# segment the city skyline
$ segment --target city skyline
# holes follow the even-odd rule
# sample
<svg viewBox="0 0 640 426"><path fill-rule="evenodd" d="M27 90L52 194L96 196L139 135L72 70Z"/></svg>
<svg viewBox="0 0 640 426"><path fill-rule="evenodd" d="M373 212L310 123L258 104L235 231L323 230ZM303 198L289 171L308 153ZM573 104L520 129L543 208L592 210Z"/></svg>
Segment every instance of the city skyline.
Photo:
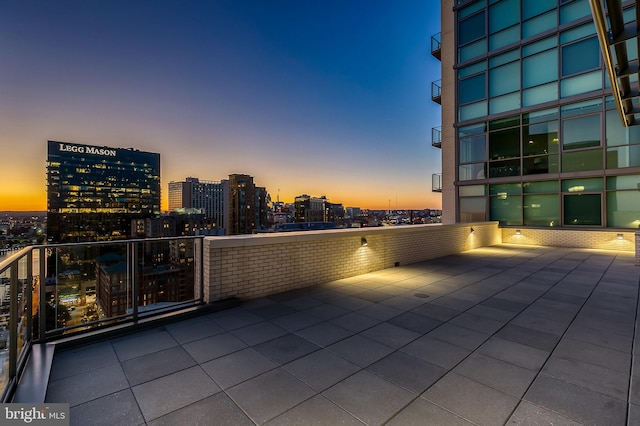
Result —
<svg viewBox="0 0 640 426"><path fill-rule="evenodd" d="M161 153L162 210L167 209L167 183L191 176L214 180L236 173L250 174L266 187L273 199L290 200L302 193L318 194L362 208L440 208L440 194L431 193L431 174L440 172L440 154L430 143L431 128L440 124L440 110L430 99L430 82L439 78L439 63L429 54L430 36L439 31L439 2L409 1L399 7L387 2L352 1L345 4L318 2L197 2L186 5L169 2L127 2L89 3L77 1L11 1L3 5L0 57L5 65L0 73L0 145L5 153L0 161L0 210L46 210L46 140L136 149Z"/></svg>

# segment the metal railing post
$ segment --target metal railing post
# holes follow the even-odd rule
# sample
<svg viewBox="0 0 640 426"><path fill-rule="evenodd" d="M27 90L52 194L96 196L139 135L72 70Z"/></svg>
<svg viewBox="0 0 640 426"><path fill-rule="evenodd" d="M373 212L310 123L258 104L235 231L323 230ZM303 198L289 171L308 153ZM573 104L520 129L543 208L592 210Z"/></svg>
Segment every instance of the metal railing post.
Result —
<svg viewBox="0 0 640 426"><path fill-rule="evenodd" d="M17 302L18 284L18 259L12 262L10 269L10 293L9 336L9 378L10 380L16 377L17 371L17 323L18 325L17 317L18 311L17 307L18 301Z"/></svg>
<svg viewBox="0 0 640 426"><path fill-rule="evenodd" d="M43 247L39 249L39 268L40 272L39 281L39 290L38 313L38 325L37 323L39 340L42 342L46 342L46 283L46 264L48 260L47 257L47 249Z"/></svg>
<svg viewBox="0 0 640 426"><path fill-rule="evenodd" d="M129 258L131 274L131 287L132 309L134 325L138 323L138 301L137 299L139 282L138 284L138 244L143 244L145 243L134 242L127 245L130 249L130 254Z"/></svg>

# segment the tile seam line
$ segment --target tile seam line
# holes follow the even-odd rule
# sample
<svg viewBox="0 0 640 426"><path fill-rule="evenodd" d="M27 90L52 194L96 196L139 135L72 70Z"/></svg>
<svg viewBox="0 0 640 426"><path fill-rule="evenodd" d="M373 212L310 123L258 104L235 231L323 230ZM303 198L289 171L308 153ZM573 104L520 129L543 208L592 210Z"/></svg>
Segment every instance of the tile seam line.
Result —
<svg viewBox="0 0 640 426"><path fill-rule="evenodd" d="M524 400L524 398L531 387L541 374L556 349L565 336L570 327L572 326L578 316L592 296L593 293L600 283L600 279L597 284L593 286L588 296L583 303L580 308L576 313L574 317L560 337L560 338L553 348L536 374L534 378L524 392L522 397L519 397L520 401L514 409L509 418L511 418L517 409ZM550 409L550 408L541 406L543 408L575 422L583 423L578 420L574 419L556 411ZM617 256L617 253L609 262L607 268L602 274L602 278L614 262ZM534 405L539 406L539 405L531 401L526 401ZM567 273L567 275L571 272L576 270L577 266ZM573 385L581 388L591 390L575 384ZM601 395L605 395L600 392L593 391ZM543 295L549 291L552 289L548 289ZM583 260L581 264L585 261Z"/></svg>
<svg viewBox="0 0 640 426"><path fill-rule="evenodd" d="M636 291L636 312L634 320L634 331L631 350L631 360L629 370L629 377L627 391L627 409L625 415L625 424L629 425L630 420L631 400L631 389L633 378L633 373L635 365L635 358L634 356L637 343L638 321L640 305L640 291ZM640 277L638 283L638 289L640 286Z"/></svg>
<svg viewBox="0 0 640 426"><path fill-rule="evenodd" d="M422 395L434 385L440 381L442 377L428 387L414 398L408 403L397 413L388 420L389 421L395 417L403 410L406 408L416 400L422 397ZM438 407L446 411L451 413L456 416L472 424L478 424L471 420L451 411L445 407L442 406L434 401L424 398L426 400ZM457 367L474 354L479 347L472 351L466 356L456 364L447 371L443 377L450 373ZM450 320L466 312L476 306L482 302L478 302L477 304L462 311L460 313L448 320L443 322L430 331L434 330L445 324L449 323ZM494 388L483 383L481 383L469 377L462 376L472 381L488 387L495 390L506 394L515 398L514 396L500 390ZM542 298L546 294L562 280L559 280L554 283L554 285L548 289L535 299L536 301ZM500 291L500 292L512 287L524 281L528 277L525 277L515 282L508 287ZM491 334L489 338L496 336L498 332L508 325L511 321L505 323L505 325L501 327L492 334ZM522 397L520 396L518 404L514 407L513 411L508 415L510 419L513 415L513 414L518 407L522 401ZM396 351L399 351L414 341L420 338L419 337L401 347L396 349ZM449 342L445 341L437 338L438 337L432 337L435 339L455 346L459 346ZM564 274L565 278L571 272L577 268L577 266ZM519 314L528 308L531 304L530 304L523 308L517 313ZM473 285L473 283L471 283L461 288L464 288ZM539 268L534 272L538 272L545 268ZM494 296L489 296L483 300L487 300ZM529 388L531 386L529 385L523 394L524 395ZM544 255L544 253L535 257L536 258ZM515 365L506 361L502 361L510 364ZM516 266L509 269L517 268L517 264ZM549 358L551 355L552 351L550 351ZM488 355L484 355L492 358L494 358ZM526 263L527 261L519 263ZM539 373L535 375L537 377ZM459 326L465 328L467 327ZM472 331L477 331L476 329ZM458 374L457 372L453 374ZM562 417L569 418L564 416ZM414 355L408 354L412 356ZM586 304L586 301L588 298L585 301ZM485 343L487 339L486 338ZM554 348L555 350L555 345ZM462 348L465 349L467 348ZM546 365L546 360L545 363ZM543 366L544 368L544 363ZM533 384L533 379L532 382ZM507 421L508 423L508 418Z"/></svg>

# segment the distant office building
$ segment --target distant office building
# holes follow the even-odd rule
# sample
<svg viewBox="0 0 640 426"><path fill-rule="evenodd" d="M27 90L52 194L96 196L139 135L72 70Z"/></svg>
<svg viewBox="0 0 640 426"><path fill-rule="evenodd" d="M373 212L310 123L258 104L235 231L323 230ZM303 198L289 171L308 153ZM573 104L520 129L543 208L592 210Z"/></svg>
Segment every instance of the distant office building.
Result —
<svg viewBox="0 0 640 426"><path fill-rule="evenodd" d="M264 187L256 187L251 176L242 174L233 174L229 176L228 184L229 190L229 202L226 209L227 215L227 220L226 225L229 234L251 234L255 230L265 229L268 227L267 216L267 206L269 199L268 193Z"/></svg>
<svg viewBox="0 0 640 426"><path fill-rule="evenodd" d="M229 184L228 180L223 180L219 182L207 181L202 181L197 178L192 177L188 177L182 182L170 181L168 195L170 212L180 211L183 209L199 209L206 219L212 219L218 228L226 228L225 219L225 206L229 201Z"/></svg>
<svg viewBox="0 0 640 426"><path fill-rule="evenodd" d="M362 212L360 208L358 207L347 207L346 210L345 216L347 216L349 218L354 218L358 217L362 215Z"/></svg>
<svg viewBox="0 0 640 426"><path fill-rule="evenodd" d="M325 196L317 197L312 197L306 194L303 194L295 198L295 222L330 222L339 223L344 217L344 208L342 204L330 203Z"/></svg>
<svg viewBox="0 0 640 426"><path fill-rule="evenodd" d="M131 235L135 238L148 238L205 235L224 235L224 229L216 227L216 223L213 219L205 218L205 215L200 213L181 213L184 209L178 209L178 210L157 218L136 219L132 221L132 228Z"/></svg>
<svg viewBox="0 0 640 426"><path fill-rule="evenodd" d="M129 237L132 219L140 219L159 216L160 212L160 155L156 153L144 152L137 150L94 146L64 142L48 141L47 176L47 237L52 242L67 242L121 239Z"/></svg>

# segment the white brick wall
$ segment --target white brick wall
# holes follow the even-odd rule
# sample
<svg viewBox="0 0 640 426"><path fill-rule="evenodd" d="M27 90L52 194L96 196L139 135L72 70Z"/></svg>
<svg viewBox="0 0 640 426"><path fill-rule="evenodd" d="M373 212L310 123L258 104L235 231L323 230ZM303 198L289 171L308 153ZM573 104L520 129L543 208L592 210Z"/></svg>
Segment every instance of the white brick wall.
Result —
<svg viewBox="0 0 640 426"><path fill-rule="evenodd" d="M475 248L501 243L502 236L496 222L447 225L421 225L352 229L344 230L265 234L248 236L206 237L204 241L204 283L205 301L209 302L230 297L249 299L349 277L394 266L396 262L404 265L456 253ZM368 247L361 247L362 237L367 239ZM469 233L473 226L475 233Z"/></svg>

